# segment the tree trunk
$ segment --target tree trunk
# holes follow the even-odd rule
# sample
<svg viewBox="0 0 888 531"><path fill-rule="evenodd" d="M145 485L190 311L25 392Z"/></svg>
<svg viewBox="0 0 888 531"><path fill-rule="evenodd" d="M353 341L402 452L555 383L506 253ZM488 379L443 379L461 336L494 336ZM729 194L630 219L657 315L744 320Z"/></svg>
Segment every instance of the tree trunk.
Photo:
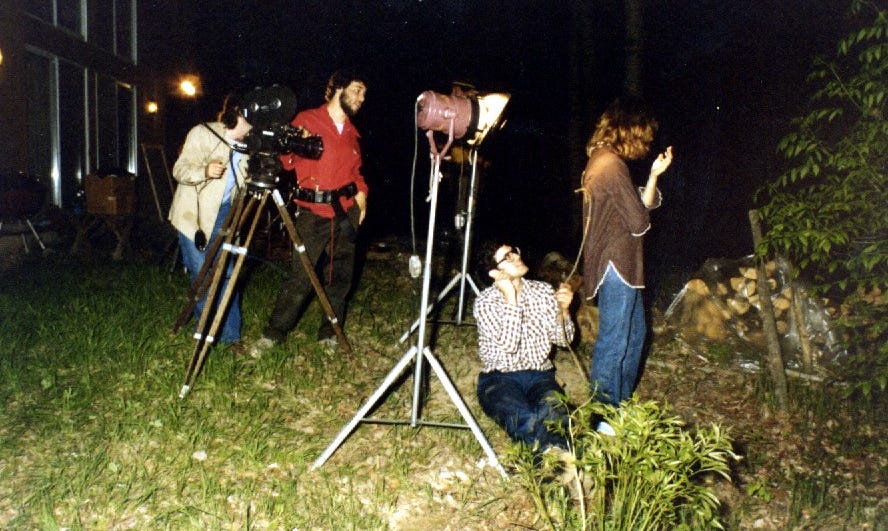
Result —
<svg viewBox="0 0 888 531"><path fill-rule="evenodd" d="M788 394L785 371L771 299L771 290L767 280L766 271L762 260L757 260L758 278L757 289L760 301L763 328L768 344L768 355L767 362L774 387L775 395L779 409L786 410L788 406ZM750 210L748 214L752 230L754 244L757 248L762 237L760 219L757 210Z"/></svg>
<svg viewBox="0 0 888 531"><path fill-rule="evenodd" d="M641 97L643 92L642 85L642 70L644 49L643 28L643 8L641 0L625 0L625 30L626 76L624 82L624 87L628 96Z"/></svg>
<svg viewBox="0 0 888 531"><path fill-rule="evenodd" d="M593 2L570 2L573 23L571 29L570 54L572 67L569 76L569 87L570 117L568 135L569 152L568 157L568 170L573 190L581 186L581 175L586 163L585 144L591 134L595 119L592 115L597 103L596 99L600 97L596 92L595 75L595 63ZM573 241L580 242L582 234L582 196L574 193L572 202L574 215L572 227Z"/></svg>

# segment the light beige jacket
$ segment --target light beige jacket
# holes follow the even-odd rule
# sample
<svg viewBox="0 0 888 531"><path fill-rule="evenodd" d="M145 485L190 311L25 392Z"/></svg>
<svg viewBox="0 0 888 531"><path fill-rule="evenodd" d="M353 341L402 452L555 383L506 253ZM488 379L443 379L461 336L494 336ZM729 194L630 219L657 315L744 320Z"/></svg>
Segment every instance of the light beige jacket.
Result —
<svg viewBox="0 0 888 531"><path fill-rule="evenodd" d="M209 239L220 207L224 191L226 178L206 179L206 165L213 161L222 161L229 164L232 147L200 123L189 131L180 154L173 167L172 174L177 183L168 218L177 230L192 239L198 227L198 216L200 227ZM238 188L242 192L247 171L248 156L242 156L238 162L238 166L235 172ZM224 125L218 121L207 123L219 136L224 137Z"/></svg>

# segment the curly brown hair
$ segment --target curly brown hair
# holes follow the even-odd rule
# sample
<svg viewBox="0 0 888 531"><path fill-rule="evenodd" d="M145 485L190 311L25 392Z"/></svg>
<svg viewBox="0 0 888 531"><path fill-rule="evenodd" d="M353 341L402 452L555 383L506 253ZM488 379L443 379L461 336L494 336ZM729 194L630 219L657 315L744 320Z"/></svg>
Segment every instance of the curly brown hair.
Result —
<svg viewBox="0 0 888 531"><path fill-rule="evenodd" d="M589 157L596 145L607 144L615 152L623 158L629 160L639 159L647 155L650 151L650 147L659 124L655 119L651 117L641 104L636 101L624 101L618 99L609 106L598 120L595 130L586 144L586 153Z"/></svg>

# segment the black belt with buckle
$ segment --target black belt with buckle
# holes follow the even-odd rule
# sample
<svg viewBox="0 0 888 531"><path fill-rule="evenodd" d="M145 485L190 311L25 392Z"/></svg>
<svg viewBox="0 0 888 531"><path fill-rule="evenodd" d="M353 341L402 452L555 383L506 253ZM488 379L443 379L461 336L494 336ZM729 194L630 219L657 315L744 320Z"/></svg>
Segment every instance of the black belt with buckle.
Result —
<svg viewBox="0 0 888 531"><path fill-rule="evenodd" d="M352 198L358 192L357 187L355 183L351 183L338 189L334 190L314 190L307 188L297 188L295 194L296 199L306 202L312 203L331 204L340 197Z"/></svg>

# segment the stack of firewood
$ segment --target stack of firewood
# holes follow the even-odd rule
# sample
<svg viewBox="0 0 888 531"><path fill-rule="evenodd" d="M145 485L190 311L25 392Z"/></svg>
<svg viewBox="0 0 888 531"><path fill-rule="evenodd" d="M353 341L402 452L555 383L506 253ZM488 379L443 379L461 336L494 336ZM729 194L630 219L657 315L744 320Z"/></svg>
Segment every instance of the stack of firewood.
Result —
<svg viewBox="0 0 888 531"><path fill-rule="evenodd" d="M810 297L804 289L789 282L788 264L771 260L764 265L765 278L761 278L753 258L749 257L735 260L708 260L692 277L674 298L664 315L666 325L685 342L703 352L708 351L706 344L716 342L733 343L736 339L749 344L753 350L766 351L767 342L763 329L759 282L767 282L769 289L776 329L786 357L791 362L798 355L803 343L814 351L814 361L821 360L825 354L834 354L835 339L830 328L830 317L837 311L829 301ZM585 298L584 287L574 282L577 295L574 308L580 343L593 344L598 334L598 308ZM543 260L535 278L547 281L556 287L572 273L572 264L558 253L550 253ZM654 322L655 329L663 325Z"/></svg>
<svg viewBox="0 0 888 531"><path fill-rule="evenodd" d="M803 289L789 282L785 265L774 261L767 262L764 267L765 278L761 278L753 260L749 258L738 260L708 260L672 301L665 315L668 324L690 343L721 341L739 338L764 351L767 343L763 330L759 283L767 281L775 324L785 355L791 358L800 351L802 340L814 348L818 360L833 347L828 318L837 311L829 305L829 301L811 298Z"/></svg>

